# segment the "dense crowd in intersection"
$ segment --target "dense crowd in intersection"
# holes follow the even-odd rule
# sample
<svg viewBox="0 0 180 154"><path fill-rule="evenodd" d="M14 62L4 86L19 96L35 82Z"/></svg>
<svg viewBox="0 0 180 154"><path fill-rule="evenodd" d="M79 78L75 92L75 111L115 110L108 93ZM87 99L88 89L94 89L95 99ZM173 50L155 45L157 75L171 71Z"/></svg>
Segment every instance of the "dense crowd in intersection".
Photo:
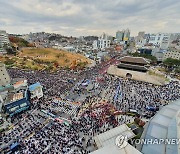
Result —
<svg viewBox="0 0 180 154"><path fill-rule="evenodd" d="M114 116L113 111L122 111L123 113L127 113L132 109L136 111L141 117L149 119L163 106L167 104L171 101L176 100L180 98L180 85L178 81L173 81L167 84L160 86L138 81L116 77L106 74L102 65L99 64L94 67L79 71L60 70L55 73L50 73L43 71L31 71L16 69L8 69L9 73L12 78L26 78L29 84L40 82L43 87L44 98L34 104L29 112L44 109L53 112L53 109L65 111L70 106L65 103L58 104L53 102L53 98L60 98L64 101L66 101L66 97L61 97L77 93L79 96L83 95L87 97L82 101L77 114L71 115L70 120L73 122L68 126L57 121L53 117L46 125L42 121L47 121L47 116L38 113L33 115L24 114L29 117L24 119L23 118L19 121L19 125L7 133L1 135L0 143L4 142L8 143L15 140L21 143L22 147L20 151L23 153L63 153L67 154L74 153L86 154L96 149L94 138L92 137L124 123L132 123L133 118L126 115ZM87 91L82 85L80 81L89 79L94 86L91 91ZM147 110L147 106L155 107L156 111ZM96 79L101 77L102 81ZM67 100L71 102L76 100ZM74 90L78 88L78 92ZM103 102L107 102L104 104L100 104Z"/></svg>

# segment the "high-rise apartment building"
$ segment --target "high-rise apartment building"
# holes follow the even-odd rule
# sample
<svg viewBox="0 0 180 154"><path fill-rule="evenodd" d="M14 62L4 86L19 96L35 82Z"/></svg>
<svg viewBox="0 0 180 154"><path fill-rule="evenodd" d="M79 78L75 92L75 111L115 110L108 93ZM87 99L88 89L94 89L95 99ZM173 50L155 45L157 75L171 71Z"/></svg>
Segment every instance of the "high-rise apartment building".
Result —
<svg viewBox="0 0 180 154"><path fill-rule="evenodd" d="M158 33L156 34L151 34L150 36L149 43L151 43L156 46L161 48L162 49L167 49L169 47L171 40L171 34L167 33Z"/></svg>
<svg viewBox="0 0 180 154"><path fill-rule="evenodd" d="M0 53L6 53L6 52L3 48L5 44L9 44L9 40L8 35L6 32L7 31L1 30L0 31Z"/></svg>
<svg viewBox="0 0 180 154"><path fill-rule="evenodd" d="M124 36L123 41L127 41L130 40L130 30L128 29L127 28L124 32Z"/></svg>
<svg viewBox="0 0 180 154"><path fill-rule="evenodd" d="M116 33L116 37L117 41L123 41L124 35L124 31L117 31Z"/></svg>
<svg viewBox="0 0 180 154"><path fill-rule="evenodd" d="M6 32L7 31L1 30L0 31L0 45L3 46L5 44L9 44L9 40L8 35Z"/></svg>

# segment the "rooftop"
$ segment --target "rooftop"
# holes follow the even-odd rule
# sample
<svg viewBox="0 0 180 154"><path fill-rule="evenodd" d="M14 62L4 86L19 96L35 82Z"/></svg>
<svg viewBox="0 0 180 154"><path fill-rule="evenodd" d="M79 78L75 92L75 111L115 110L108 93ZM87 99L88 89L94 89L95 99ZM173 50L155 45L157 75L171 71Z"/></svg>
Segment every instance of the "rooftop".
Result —
<svg viewBox="0 0 180 154"><path fill-rule="evenodd" d="M94 137L95 140L98 147L98 148L106 146L114 143L117 136L121 135L126 136L127 134L128 139L130 139L134 137L135 135L131 130L126 124L122 124L124 125L121 125L110 130L104 133L98 135Z"/></svg>
<svg viewBox="0 0 180 154"><path fill-rule="evenodd" d="M29 88L30 91L34 91L37 87L41 87L41 85L38 81L37 83L30 85Z"/></svg>
<svg viewBox="0 0 180 154"><path fill-rule="evenodd" d="M127 136L127 139L130 139L134 137L135 135L131 130L126 124L123 124L106 132L101 134L94 137L96 144L99 149L91 153L92 154L125 154L141 154L141 153L128 143L125 141L123 141L127 143L124 146L120 147L116 145L116 141L117 137L122 135L123 137Z"/></svg>
<svg viewBox="0 0 180 154"><path fill-rule="evenodd" d="M126 69L130 70L139 71L145 72L149 70L144 66L134 65L127 64L121 63L117 66L119 68Z"/></svg>
<svg viewBox="0 0 180 154"><path fill-rule="evenodd" d="M129 144L127 144L127 146L123 148L119 149L117 146L113 145L108 145L105 147L90 153L91 154L141 154L141 152L140 152L132 146Z"/></svg>
<svg viewBox="0 0 180 154"><path fill-rule="evenodd" d="M177 100L162 108L150 121L146 132L145 133L145 139L174 139L179 138L179 125L180 107L180 100ZM146 154L153 154L151 153L158 154L172 154L179 153L179 148L177 144L167 144L161 143L163 144L144 144L142 148L142 152Z"/></svg>
<svg viewBox="0 0 180 154"><path fill-rule="evenodd" d="M133 63L142 64L146 65L150 63L145 59L141 57L136 57L126 56L122 58L121 57L120 62L124 62Z"/></svg>

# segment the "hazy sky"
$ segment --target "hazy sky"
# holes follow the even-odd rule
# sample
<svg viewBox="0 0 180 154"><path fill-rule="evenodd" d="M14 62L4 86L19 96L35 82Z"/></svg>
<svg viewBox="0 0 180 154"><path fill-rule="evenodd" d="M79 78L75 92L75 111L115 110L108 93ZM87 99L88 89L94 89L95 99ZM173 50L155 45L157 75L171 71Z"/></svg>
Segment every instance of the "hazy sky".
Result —
<svg viewBox="0 0 180 154"><path fill-rule="evenodd" d="M100 35L103 31L111 35L115 36L115 32L122 29L129 28L133 36L137 34L139 31L143 31L151 33L162 32L180 32L180 0L0 0L0 29L4 29L9 33L20 33L20 34L32 32L39 32L43 31L48 32L53 32L61 34L70 36L93 35Z"/></svg>

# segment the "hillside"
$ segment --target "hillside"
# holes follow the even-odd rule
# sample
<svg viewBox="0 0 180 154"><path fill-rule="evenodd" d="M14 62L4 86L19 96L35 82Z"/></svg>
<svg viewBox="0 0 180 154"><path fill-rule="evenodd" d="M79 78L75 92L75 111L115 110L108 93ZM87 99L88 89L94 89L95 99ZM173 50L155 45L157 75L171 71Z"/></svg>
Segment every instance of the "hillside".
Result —
<svg viewBox="0 0 180 154"><path fill-rule="evenodd" d="M85 67L86 65L90 63L90 61L86 58L83 56L79 54L72 53L65 51L48 48L23 48L22 51L17 54L17 56L15 56L1 57L0 60L5 62L5 64L11 67L15 67L14 66L19 68L37 70L51 70L49 71L55 70L58 68L69 68L73 69L77 68L81 69Z"/></svg>
<svg viewBox="0 0 180 154"><path fill-rule="evenodd" d="M13 36L9 36L9 39L12 44L17 46L20 47L33 47L34 45L21 38Z"/></svg>

